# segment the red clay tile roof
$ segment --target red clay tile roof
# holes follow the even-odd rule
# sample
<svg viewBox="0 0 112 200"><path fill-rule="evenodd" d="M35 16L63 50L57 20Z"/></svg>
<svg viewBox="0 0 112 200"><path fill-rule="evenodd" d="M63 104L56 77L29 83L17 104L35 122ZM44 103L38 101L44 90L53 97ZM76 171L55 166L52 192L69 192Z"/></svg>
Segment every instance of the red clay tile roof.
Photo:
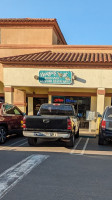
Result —
<svg viewBox="0 0 112 200"><path fill-rule="evenodd" d="M77 53L73 52L69 53L64 52L60 52L44 51L46 52L41 52L28 54L15 56L7 57L0 58L0 62L3 63L26 63L31 64L29 63L46 64L67 64L72 63L70 64L81 63L112 63L112 54L110 53Z"/></svg>
<svg viewBox="0 0 112 200"><path fill-rule="evenodd" d="M63 35L56 19L54 18L55 19L45 18L0 18L0 24L1 28L3 26L23 26L21 25L28 26L51 26L55 28L62 42L62 44L67 44L65 39Z"/></svg>

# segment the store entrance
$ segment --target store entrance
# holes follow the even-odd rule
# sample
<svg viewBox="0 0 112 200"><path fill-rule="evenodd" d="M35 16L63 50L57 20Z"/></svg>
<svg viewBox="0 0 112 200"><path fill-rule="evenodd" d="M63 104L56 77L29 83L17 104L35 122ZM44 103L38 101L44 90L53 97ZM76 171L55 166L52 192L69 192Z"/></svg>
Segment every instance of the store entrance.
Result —
<svg viewBox="0 0 112 200"><path fill-rule="evenodd" d="M90 110L90 104L91 98L89 97L71 97L67 96L65 97L61 96L63 97L59 96L55 96L52 98L52 102L55 103L65 103L74 105L75 111L80 120L80 128L88 129L89 127L89 121L86 120L86 111Z"/></svg>
<svg viewBox="0 0 112 200"><path fill-rule="evenodd" d="M37 113L40 107L43 103L48 103L48 98L33 98L33 115L37 115Z"/></svg>

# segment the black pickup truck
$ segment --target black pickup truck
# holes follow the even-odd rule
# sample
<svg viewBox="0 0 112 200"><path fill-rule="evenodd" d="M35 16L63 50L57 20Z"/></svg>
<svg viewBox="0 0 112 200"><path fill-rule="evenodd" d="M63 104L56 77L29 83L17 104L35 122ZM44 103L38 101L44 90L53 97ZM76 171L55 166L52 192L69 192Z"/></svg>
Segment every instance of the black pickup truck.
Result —
<svg viewBox="0 0 112 200"><path fill-rule="evenodd" d="M77 117L73 106L69 104L42 104L37 115L38 116L25 116L23 120L23 135L26 137L28 137L28 141L29 145L36 146L37 144L38 138L49 139L56 139L56 140L60 139L66 142L67 146L69 147L73 147L75 143L75 138L78 138L79 136L79 120Z"/></svg>

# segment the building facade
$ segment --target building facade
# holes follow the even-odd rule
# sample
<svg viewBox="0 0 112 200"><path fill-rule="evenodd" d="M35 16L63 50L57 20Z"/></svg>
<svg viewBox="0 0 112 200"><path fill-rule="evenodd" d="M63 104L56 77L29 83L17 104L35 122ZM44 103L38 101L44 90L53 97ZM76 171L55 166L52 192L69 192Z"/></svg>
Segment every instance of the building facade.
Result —
<svg viewBox="0 0 112 200"><path fill-rule="evenodd" d="M42 103L70 103L74 105L77 114L80 118L80 128L88 128L92 131L98 131L98 116L103 113L105 106L111 105L112 89L112 46L83 46L67 45L67 44L57 22L55 19L27 19L0 19L0 85L0 95L1 101L3 101L17 105L23 111L30 115L37 114L39 108Z"/></svg>

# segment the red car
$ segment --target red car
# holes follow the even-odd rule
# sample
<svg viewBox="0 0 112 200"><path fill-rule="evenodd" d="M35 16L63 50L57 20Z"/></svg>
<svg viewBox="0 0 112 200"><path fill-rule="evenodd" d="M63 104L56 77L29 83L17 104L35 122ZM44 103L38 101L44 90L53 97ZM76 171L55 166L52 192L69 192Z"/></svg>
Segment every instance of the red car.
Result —
<svg viewBox="0 0 112 200"><path fill-rule="evenodd" d="M13 105L5 103L0 103L0 142L1 144L5 143L6 139L6 136L11 134L14 133L19 133L21 132L22 134L22 122L24 114L19 108Z"/></svg>

